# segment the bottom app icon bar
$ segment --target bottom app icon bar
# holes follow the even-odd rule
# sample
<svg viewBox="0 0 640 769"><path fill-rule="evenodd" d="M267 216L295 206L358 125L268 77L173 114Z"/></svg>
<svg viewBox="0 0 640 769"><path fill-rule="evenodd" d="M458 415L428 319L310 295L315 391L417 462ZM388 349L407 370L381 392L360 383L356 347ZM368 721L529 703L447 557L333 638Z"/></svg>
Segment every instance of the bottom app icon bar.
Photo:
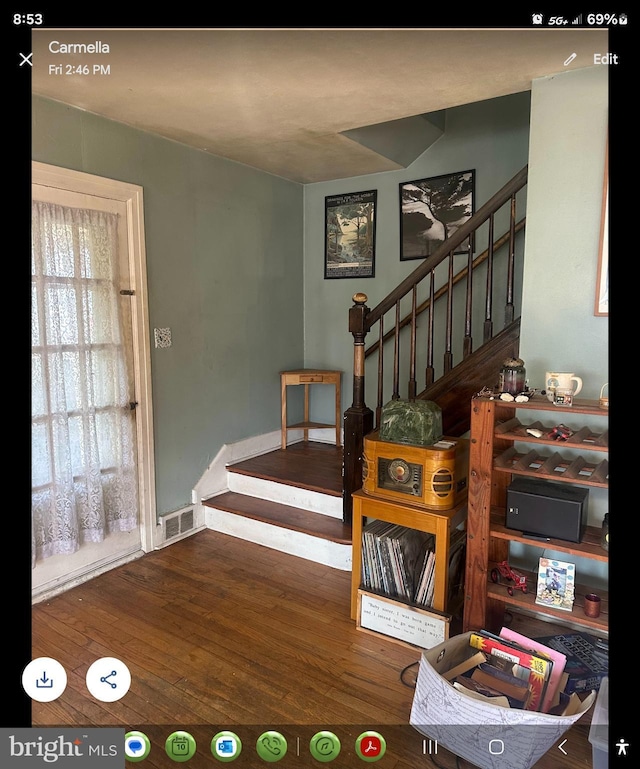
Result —
<svg viewBox="0 0 640 769"><path fill-rule="evenodd" d="M255 744L255 752L264 762L275 763L281 760L287 754L289 746L286 738L280 731L266 730L259 735ZM170 733L164 741L164 750L169 759L177 763L187 762L198 752L197 740L187 731L177 730ZM338 736L330 730L322 730L315 733L309 741L308 748L310 754L317 762L328 763L336 759L341 753L342 745ZM239 757L243 749L242 739L235 732L228 730L223 730L216 733L211 740L209 747L211 755L217 760L224 763L232 762ZM354 750L357 757L365 762L376 762L384 756L386 751L386 740L378 731L365 731L358 736L354 744ZM150 739L143 731L134 730L125 733L124 755L129 762L141 762L149 756L152 746Z"/></svg>

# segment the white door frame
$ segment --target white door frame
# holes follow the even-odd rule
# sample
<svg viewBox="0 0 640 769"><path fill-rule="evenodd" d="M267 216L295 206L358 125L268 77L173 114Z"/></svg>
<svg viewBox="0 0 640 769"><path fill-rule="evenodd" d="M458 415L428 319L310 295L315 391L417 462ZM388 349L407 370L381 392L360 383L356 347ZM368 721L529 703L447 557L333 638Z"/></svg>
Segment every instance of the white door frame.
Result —
<svg viewBox="0 0 640 769"><path fill-rule="evenodd" d="M150 330L148 314L148 297L146 275L146 256L144 235L143 190L141 186L33 161L32 166L32 183L121 201L127 206L127 236L130 259L130 288L133 292L131 308L132 312L133 347L136 396L138 400L135 420L136 428L141 548L145 553L153 550L156 525L155 472L152 408Z"/></svg>

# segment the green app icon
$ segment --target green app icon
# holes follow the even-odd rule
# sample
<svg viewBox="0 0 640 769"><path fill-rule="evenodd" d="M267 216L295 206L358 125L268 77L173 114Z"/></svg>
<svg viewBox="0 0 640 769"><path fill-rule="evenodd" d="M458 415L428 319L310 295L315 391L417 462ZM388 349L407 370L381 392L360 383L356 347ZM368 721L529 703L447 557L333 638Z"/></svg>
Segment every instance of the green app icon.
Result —
<svg viewBox="0 0 640 769"><path fill-rule="evenodd" d="M125 752L126 760L132 762L138 762L143 760L149 755L151 748L151 744L149 739L144 733L137 731L130 731L125 734Z"/></svg>
<svg viewBox="0 0 640 769"><path fill-rule="evenodd" d="M169 758L176 762L185 762L192 758L196 751L196 742L192 735L187 732L178 730L169 735L165 742L165 750Z"/></svg>
<svg viewBox="0 0 640 769"><path fill-rule="evenodd" d="M310 752L315 759L321 762L329 762L334 760L339 754L341 749L341 745L340 741L336 735L329 731L320 731L311 738L310 745Z"/></svg>
<svg viewBox="0 0 640 769"><path fill-rule="evenodd" d="M259 756L264 760L268 762L276 762L282 759L287 751L287 742L283 735L276 731L266 731L259 736L256 745L256 750Z"/></svg>

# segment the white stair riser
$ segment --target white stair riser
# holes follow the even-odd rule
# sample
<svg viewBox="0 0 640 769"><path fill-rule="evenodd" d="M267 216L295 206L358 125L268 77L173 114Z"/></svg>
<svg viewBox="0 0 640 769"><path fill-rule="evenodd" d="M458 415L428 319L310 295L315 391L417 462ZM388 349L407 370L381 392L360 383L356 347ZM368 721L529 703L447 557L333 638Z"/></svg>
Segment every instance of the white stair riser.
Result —
<svg viewBox="0 0 640 769"><path fill-rule="evenodd" d="M341 544L251 519L216 509L207 507L205 511L205 520L207 527L213 530L311 561L344 571L351 571L352 549L350 545Z"/></svg>
<svg viewBox="0 0 640 769"><path fill-rule="evenodd" d="M326 515L335 518L342 519L343 513L342 498L329 495L233 472L228 472L228 490L301 509Z"/></svg>

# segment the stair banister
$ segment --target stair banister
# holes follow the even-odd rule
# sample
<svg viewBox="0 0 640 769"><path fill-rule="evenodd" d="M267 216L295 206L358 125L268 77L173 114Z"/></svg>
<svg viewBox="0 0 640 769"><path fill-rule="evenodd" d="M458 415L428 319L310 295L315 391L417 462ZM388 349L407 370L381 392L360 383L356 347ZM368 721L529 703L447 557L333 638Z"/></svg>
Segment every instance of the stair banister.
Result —
<svg viewBox="0 0 640 769"><path fill-rule="evenodd" d="M454 282L453 269L453 256L467 238L472 242L473 236L480 226L489 221L491 243L493 238L493 214L507 202L511 202L509 241L507 297L506 318L513 320L514 311L513 302L516 223L516 193L527 183L528 167L524 166L514 177L446 240L372 310L366 306L367 296L360 292L353 296L354 306L349 309L349 330L354 338L353 404L344 414L343 519L345 523L352 523L352 493L362 487L363 447L364 436L373 429L373 412L367 407L364 399L365 383L365 337L374 326L395 304L396 316L394 332L394 397L399 397L398 373L400 328L406 324L400 320L400 302L409 292L413 292L411 313L408 322L411 327L411 369L409 385L409 397L416 397L415 368L415 340L416 316L420 310L416 306L416 286L425 278L430 277L430 286L426 383L433 383L433 327L434 269L449 257L447 326L445 342L445 374L452 368L452 310L451 299ZM464 344L465 356L471 353L470 323L470 309L466 307L465 326L468 332ZM470 281L474 263L469 245L469 256L466 271ZM379 355L382 356L384 335L381 326L377 344ZM493 245L489 245L489 272L493 270ZM490 318L486 318L484 331L485 336L490 327ZM382 365L379 359L378 380L382 379ZM472 301L469 288L468 304ZM377 404L377 412L381 410L381 403Z"/></svg>
<svg viewBox="0 0 640 769"><path fill-rule="evenodd" d="M350 524L352 520L352 493L362 487L362 461L363 437L373 430L373 412L366 405L364 400L365 366L364 341L366 336L365 320L370 308L366 307L367 296L363 293L358 293L353 296L354 306L349 309L349 330L354 340L353 399L351 407L347 409L344 415L343 484L343 523Z"/></svg>
<svg viewBox="0 0 640 769"><path fill-rule="evenodd" d="M447 257L450 251L455 251L466 238L488 220L492 213L511 198L526 183L528 166L526 166L517 174L467 221L457 229L455 233L437 248L432 255L428 257L373 309L369 311L365 319L365 333L369 331L373 326L395 303L401 299Z"/></svg>

